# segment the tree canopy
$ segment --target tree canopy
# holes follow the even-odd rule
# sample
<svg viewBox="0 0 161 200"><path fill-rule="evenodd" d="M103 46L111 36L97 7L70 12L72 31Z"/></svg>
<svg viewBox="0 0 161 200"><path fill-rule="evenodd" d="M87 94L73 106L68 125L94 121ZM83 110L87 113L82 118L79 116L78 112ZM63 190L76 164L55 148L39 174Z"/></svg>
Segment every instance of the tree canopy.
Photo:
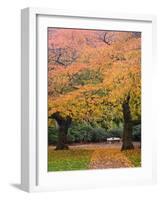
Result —
<svg viewBox="0 0 161 200"><path fill-rule="evenodd" d="M131 116L133 120L141 119L141 34L133 32L123 32L101 31L66 29L54 29L50 28L48 32L49 36L49 40L48 45L49 49L48 70L48 112L50 117L54 113L59 113L63 118L71 117L73 121L95 123L99 124L104 123L106 129L111 128L114 121L124 121L122 106L129 96L129 103Z"/></svg>

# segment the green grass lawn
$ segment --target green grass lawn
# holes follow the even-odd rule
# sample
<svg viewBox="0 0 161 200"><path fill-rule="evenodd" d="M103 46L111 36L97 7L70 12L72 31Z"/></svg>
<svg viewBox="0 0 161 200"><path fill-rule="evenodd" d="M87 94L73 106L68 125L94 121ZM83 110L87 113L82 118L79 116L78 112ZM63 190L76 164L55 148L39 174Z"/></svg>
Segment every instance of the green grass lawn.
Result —
<svg viewBox="0 0 161 200"><path fill-rule="evenodd" d="M63 150L59 150L55 151L54 149L50 149L49 147L48 154L48 171L64 171L75 170L79 170L88 169L88 168L93 151L94 150L88 149L90 150L84 149L75 149Z"/></svg>

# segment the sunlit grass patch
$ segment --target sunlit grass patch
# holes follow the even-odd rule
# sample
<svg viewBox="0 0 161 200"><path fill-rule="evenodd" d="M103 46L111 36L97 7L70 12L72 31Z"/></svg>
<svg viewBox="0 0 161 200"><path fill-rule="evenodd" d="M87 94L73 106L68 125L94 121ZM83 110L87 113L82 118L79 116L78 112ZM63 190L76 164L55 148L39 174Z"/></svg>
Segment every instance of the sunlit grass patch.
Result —
<svg viewBox="0 0 161 200"><path fill-rule="evenodd" d="M89 149L75 149L63 150L59 150L49 149L48 152L48 171L60 171L77 170L81 170L88 169L93 150Z"/></svg>
<svg viewBox="0 0 161 200"><path fill-rule="evenodd" d="M125 155L132 163L135 167L141 167L141 150L139 149L135 149L133 150L129 150L123 151Z"/></svg>

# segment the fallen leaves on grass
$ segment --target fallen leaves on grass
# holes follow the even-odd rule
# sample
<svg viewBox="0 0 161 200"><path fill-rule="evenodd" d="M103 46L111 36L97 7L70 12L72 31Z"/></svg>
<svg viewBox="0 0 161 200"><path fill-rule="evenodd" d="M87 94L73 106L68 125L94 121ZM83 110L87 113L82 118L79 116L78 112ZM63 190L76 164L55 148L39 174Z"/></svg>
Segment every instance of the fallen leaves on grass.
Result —
<svg viewBox="0 0 161 200"><path fill-rule="evenodd" d="M122 151L121 152L119 148L111 148L100 147L102 146L96 147L95 145L93 146L88 147L82 146L76 146L72 147L71 146L69 150L57 150L56 152L54 148L49 148L48 153L48 171L63 171L76 170L93 169L97 169L118 168L141 167L141 150L139 149L130 150Z"/></svg>
<svg viewBox="0 0 161 200"><path fill-rule="evenodd" d="M97 149L93 154L91 159L90 166L91 169L98 169L115 168L119 168L134 167L134 165L132 163L120 150L116 149Z"/></svg>
<svg viewBox="0 0 161 200"><path fill-rule="evenodd" d="M123 151L124 155L132 162L135 167L141 167L141 150L139 149L135 149L133 150L129 150Z"/></svg>

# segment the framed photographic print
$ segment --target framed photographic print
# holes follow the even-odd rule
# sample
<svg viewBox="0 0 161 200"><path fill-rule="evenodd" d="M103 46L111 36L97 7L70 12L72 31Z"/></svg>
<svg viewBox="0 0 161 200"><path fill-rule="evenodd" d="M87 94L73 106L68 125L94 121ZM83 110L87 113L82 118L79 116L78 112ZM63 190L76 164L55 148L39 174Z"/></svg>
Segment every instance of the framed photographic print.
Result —
<svg viewBox="0 0 161 200"><path fill-rule="evenodd" d="M153 131L152 100L152 86L150 81L153 72L155 49L155 16L125 15L121 14L78 12L64 11L48 9L27 8L22 10L21 28L22 32L21 42L22 46L22 69L21 73L22 85L21 91L22 95L21 105L22 117L21 129L22 133L22 156L21 187L27 191L50 191L66 189L104 187L122 184L129 185L154 183L156 175L155 164L155 136L150 136Z"/></svg>

